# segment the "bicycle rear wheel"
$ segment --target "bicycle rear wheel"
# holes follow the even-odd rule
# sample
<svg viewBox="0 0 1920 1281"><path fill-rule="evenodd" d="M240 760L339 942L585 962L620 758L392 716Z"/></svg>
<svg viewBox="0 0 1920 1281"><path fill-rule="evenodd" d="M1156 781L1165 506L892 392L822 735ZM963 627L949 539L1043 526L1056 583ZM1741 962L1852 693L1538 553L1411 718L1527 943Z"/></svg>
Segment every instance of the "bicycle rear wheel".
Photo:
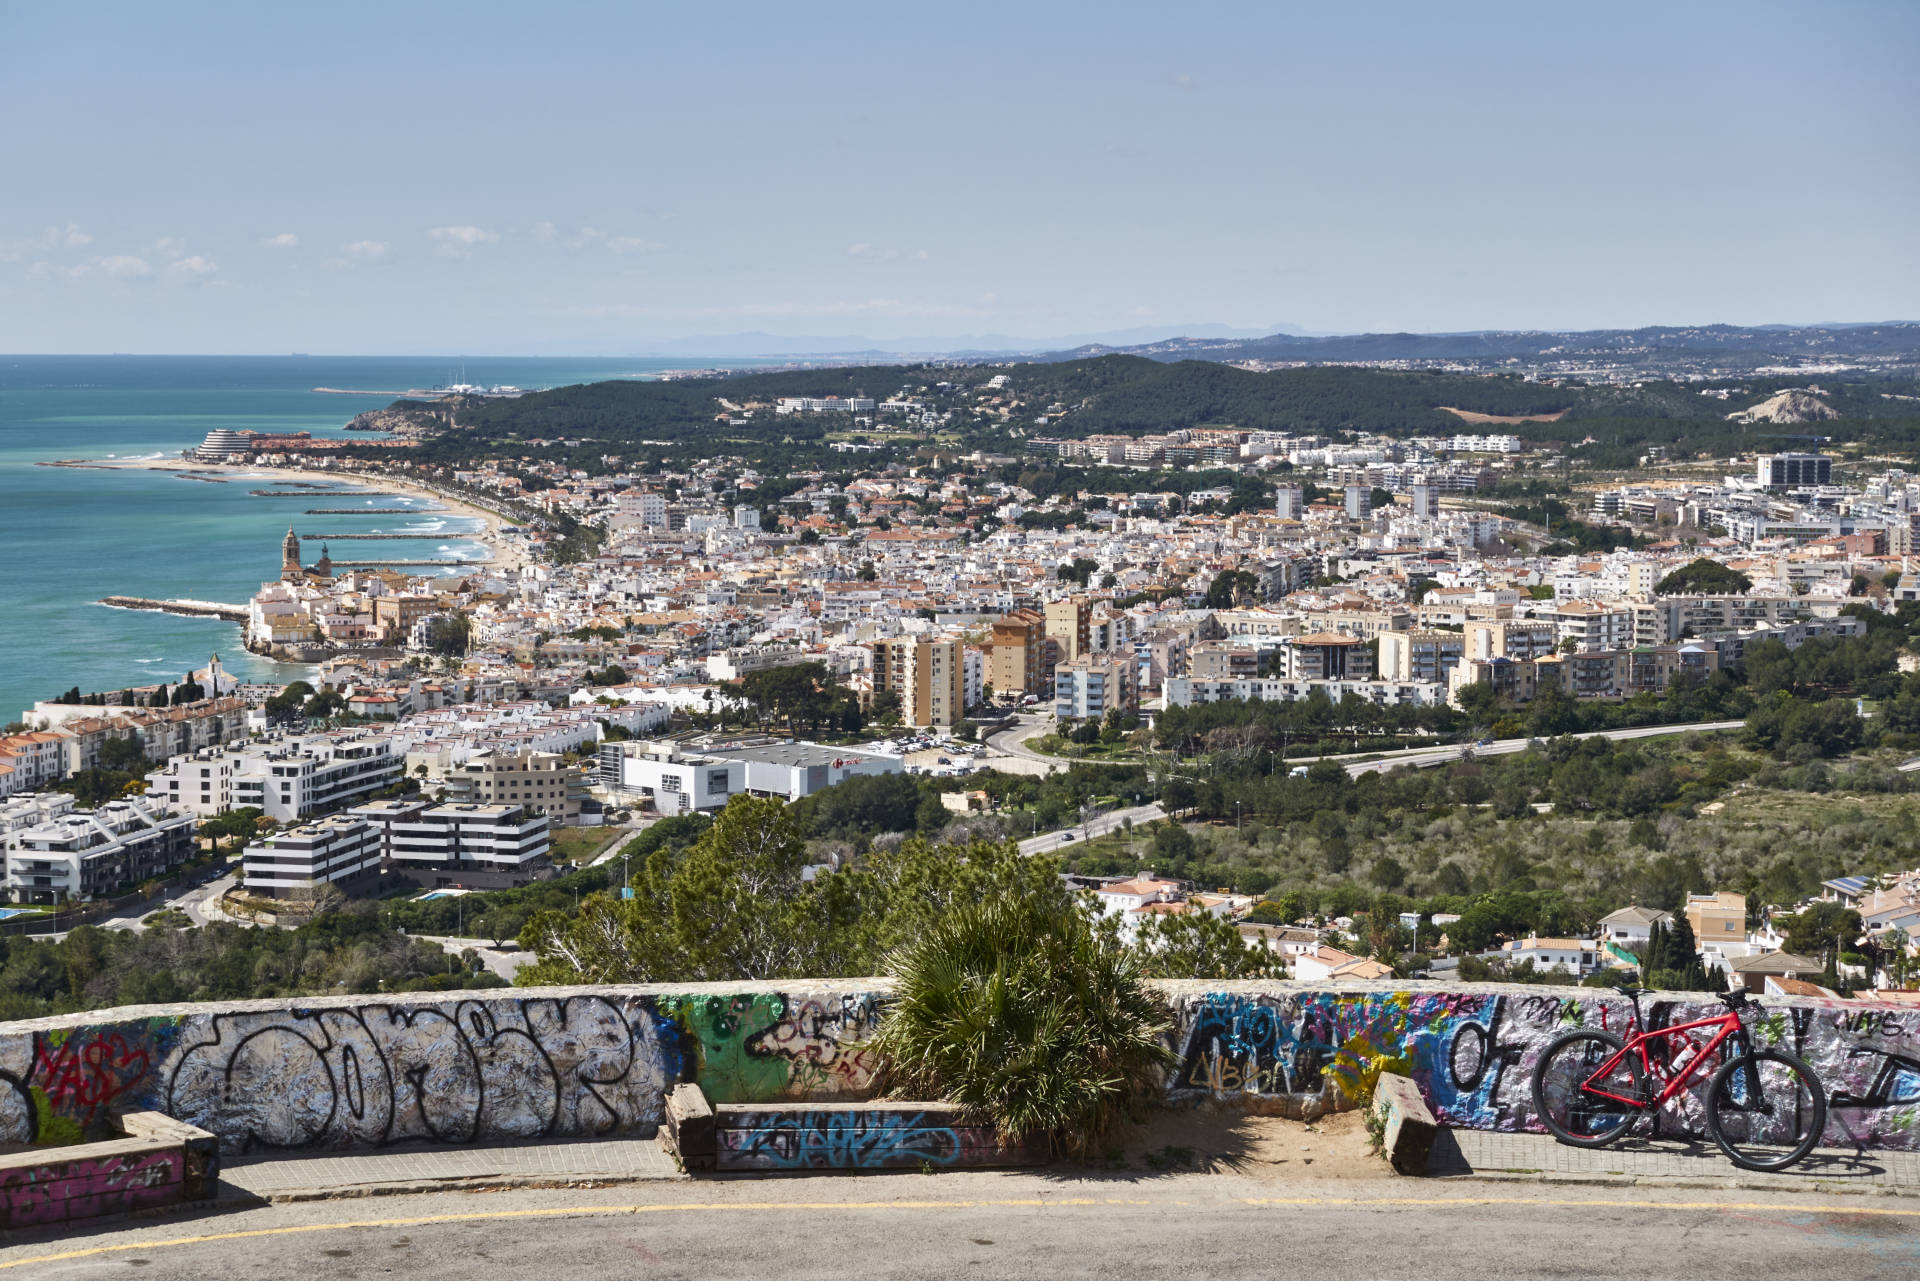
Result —
<svg viewBox="0 0 1920 1281"><path fill-rule="evenodd" d="M1825 1128L1827 1104L1824 1088L1805 1061L1776 1050L1762 1050L1730 1060L1715 1074L1707 1093L1706 1112L1710 1133L1735 1165L1755 1171L1778 1171L1800 1161L1817 1144Z"/></svg>
<svg viewBox="0 0 1920 1281"><path fill-rule="evenodd" d="M1625 1043L1616 1035L1601 1030L1583 1029L1566 1032L1551 1043L1543 1053L1533 1073L1533 1103L1538 1118L1560 1142L1594 1149L1622 1138L1645 1107L1625 1100L1644 1099L1643 1071L1636 1055L1620 1055ZM1603 1076L1595 1080L1595 1074L1618 1054L1620 1058Z"/></svg>

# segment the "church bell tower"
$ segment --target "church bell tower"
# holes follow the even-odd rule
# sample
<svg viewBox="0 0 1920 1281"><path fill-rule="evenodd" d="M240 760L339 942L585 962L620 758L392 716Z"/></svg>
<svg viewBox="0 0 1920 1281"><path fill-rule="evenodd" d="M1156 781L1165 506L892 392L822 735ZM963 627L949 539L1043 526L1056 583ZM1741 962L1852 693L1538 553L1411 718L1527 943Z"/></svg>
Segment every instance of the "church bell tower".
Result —
<svg viewBox="0 0 1920 1281"><path fill-rule="evenodd" d="M300 559L300 541L291 524L283 541L282 574L283 581L297 581L305 576Z"/></svg>

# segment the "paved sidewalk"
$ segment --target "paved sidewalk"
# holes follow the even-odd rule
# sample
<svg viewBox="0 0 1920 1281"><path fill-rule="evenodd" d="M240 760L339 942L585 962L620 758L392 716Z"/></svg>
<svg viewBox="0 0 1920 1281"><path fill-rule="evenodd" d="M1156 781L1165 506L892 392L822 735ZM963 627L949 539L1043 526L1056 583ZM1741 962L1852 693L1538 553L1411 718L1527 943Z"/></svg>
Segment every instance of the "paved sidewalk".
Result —
<svg viewBox="0 0 1920 1281"><path fill-rule="evenodd" d="M224 1162L220 1181L239 1194L274 1201L285 1201L466 1188L600 1186L685 1177L654 1139L612 1138L595 1140L552 1140L478 1147L461 1147L409 1143L384 1149L313 1154L283 1153L250 1154Z"/></svg>
<svg viewBox="0 0 1920 1281"><path fill-rule="evenodd" d="M1611 1183L1729 1186L1788 1191L1864 1191L1920 1195L1920 1152L1871 1150L1856 1158L1851 1149L1818 1149L1789 1171L1773 1174L1743 1170L1733 1165L1711 1140L1628 1138L1611 1147L1595 1150L1566 1146L1545 1135L1443 1129L1431 1154L1428 1174L1493 1178L1538 1178Z"/></svg>

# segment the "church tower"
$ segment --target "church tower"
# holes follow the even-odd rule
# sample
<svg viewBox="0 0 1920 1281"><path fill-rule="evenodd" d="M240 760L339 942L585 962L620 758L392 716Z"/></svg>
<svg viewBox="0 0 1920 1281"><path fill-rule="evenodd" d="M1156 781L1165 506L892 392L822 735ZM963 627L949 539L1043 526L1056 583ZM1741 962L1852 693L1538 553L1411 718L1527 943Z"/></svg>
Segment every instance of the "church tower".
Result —
<svg viewBox="0 0 1920 1281"><path fill-rule="evenodd" d="M322 553L312 570L317 577L330 580L333 576L333 569L329 551L323 542Z"/></svg>
<svg viewBox="0 0 1920 1281"><path fill-rule="evenodd" d="M300 541L291 524L282 545L282 581L298 581L305 575L300 560Z"/></svg>

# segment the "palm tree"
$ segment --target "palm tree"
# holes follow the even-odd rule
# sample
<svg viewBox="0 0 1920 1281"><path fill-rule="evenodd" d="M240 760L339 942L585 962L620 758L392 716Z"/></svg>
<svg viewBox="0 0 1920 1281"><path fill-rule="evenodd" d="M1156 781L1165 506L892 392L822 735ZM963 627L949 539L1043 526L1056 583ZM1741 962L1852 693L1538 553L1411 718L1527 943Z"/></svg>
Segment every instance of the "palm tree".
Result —
<svg viewBox="0 0 1920 1281"><path fill-rule="evenodd" d="M945 1098L989 1120L1005 1145L1041 1140L1054 1150L1085 1157L1174 1064L1161 1036L1169 1023L1164 1007L1142 980L1142 958L1108 930L1100 930L1071 899L1061 897L998 898L960 907L895 955L891 968L897 980L895 1000L873 1042L895 1096Z"/></svg>

